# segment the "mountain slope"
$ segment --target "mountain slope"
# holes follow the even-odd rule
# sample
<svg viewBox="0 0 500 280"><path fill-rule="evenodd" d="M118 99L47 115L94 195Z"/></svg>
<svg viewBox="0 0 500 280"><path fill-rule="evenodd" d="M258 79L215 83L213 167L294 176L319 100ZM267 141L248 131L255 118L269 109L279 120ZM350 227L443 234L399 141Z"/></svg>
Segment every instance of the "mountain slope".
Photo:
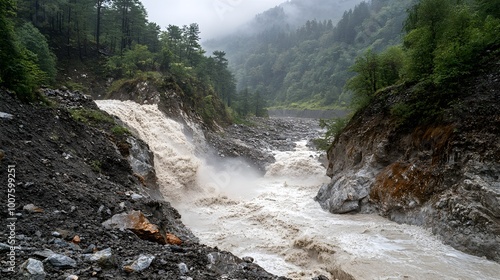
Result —
<svg viewBox="0 0 500 280"><path fill-rule="evenodd" d="M231 68L235 73L240 90L247 88L254 91L258 91L265 95L269 104L273 106L316 108L321 107L345 106L349 100L349 94L343 94L345 82L352 76L348 69L353 64L356 57L369 47L377 51L400 42L402 24L406 16L406 10L414 1L410 0L400 1L377 0L369 3L361 2L353 10L341 11L342 16L338 21L339 4L343 8L356 5L358 1L337 2L329 4L325 1L320 1L324 10L331 20L324 20L319 17L311 18L298 28L294 28L288 22L287 5L291 5L305 16L316 10L306 5L293 5L293 1L256 17L252 26L255 32L251 34L242 32L219 40L214 40L205 44L209 50L215 48L226 51ZM275 20L269 20L272 14Z"/></svg>

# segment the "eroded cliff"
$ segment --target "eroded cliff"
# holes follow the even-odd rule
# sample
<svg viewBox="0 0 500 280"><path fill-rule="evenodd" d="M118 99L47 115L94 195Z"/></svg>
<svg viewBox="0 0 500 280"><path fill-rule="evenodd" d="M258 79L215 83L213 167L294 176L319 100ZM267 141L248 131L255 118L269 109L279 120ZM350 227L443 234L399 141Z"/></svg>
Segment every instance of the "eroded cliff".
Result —
<svg viewBox="0 0 500 280"><path fill-rule="evenodd" d="M460 82L456 88L444 90L451 96L435 99L445 103L433 107L441 109L434 119L425 122L410 118L403 122L394 115L394 108L402 103L420 102L417 96L436 96L443 93L443 89L438 90L420 85L394 87L381 92L369 106L355 115L328 152L329 162L328 175L333 178L329 184L322 186L316 198L323 208L333 213L365 212L377 212L395 221L427 227L442 237L444 242L466 252L500 261L500 140L500 67L497 61L473 76Z"/></svg>

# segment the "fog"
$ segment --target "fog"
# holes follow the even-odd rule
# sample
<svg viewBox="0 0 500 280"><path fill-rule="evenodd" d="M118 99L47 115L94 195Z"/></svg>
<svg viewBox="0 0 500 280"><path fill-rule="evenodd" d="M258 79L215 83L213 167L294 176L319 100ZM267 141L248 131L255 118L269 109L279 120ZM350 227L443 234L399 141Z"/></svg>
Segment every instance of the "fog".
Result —
<svg viewBox="0 0 500 280"><path fill-rule="evenodd" d="M257 14L276 6L286 0L187 0L179 1L175 0L141 0L148 13L149 20L156 23L164 30L170 24L181 26L193 23L199 23L202 39L205 40L224 35L234 30L240 25L251 19Z"/></svg>

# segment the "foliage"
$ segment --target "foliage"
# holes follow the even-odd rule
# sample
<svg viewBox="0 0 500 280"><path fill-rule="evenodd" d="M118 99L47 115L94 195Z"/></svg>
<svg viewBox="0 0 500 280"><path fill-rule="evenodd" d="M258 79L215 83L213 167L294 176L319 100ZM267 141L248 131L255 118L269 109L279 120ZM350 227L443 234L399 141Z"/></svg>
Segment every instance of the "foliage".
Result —
<svg viewBox="0 0 500 280"><path fill-rule="evenodd" d="M337 138L346 126L350 119L350 117L343 118L338 118L326 120L322 119L319 122L319 124L322 129L326 129L326 131L322 138L318 138L313 140L316 147L321 150L328 150L335 138Z"/></svg>
<svg viewBox="0 0 500 280"><path fill-rule="evenodd" d="M73 119L79 122L82 122L86 124L108 123L113 124L114 120L108 115L102 111L85 108L81 108L83 109L74 109L70 110L70 113Z"/></svg>
<svg viewBox="0 0 500 280"><path fill-rule="evenodd" d="M55 79L57 71L56 66L56 58L50 49L46 38L40 33L38 29L28 22L22 25L22 27L17 30L18 37L23 46L28 50L34 54L35 54L33 63L35 63L41 71L45 72L43 83L52 83Z"/></svg>
<svg viewBox="0 0 500 280"><path fill-rule="evenodd" d="M439 84L444 84L454 81L459 77L468 74L480 57L485 49L499 43L498 34L500 23L497 17L498 1L465 1L445 0L440 1L422 0L411 8L405 26L407 34L404 39L404 45L408 60L406 67L406 76L408 80L416 81L429 79Z"/></svg>
<svg viewBox="0 0 500 280"><path fill-rule="evenodd" d="M370 48L364 55L357 58L355 64L350 69L358 74L346 82L346 88L353 92L352 106L357 109L365 107L370 102L372 98L378 90L394 84L400 80L400 74L403 67L403 51L398 47L390 47L381 54L376 54Z"/></svg>
<svg viewBox="0 0 500 280"><path fill-rule="evenodd" d="M126 128L122 126L118 125L116 125L112 127L111 130L112 133L117 136L121 136L125 135L130 134L130 131Z"/></svg>
<svg viewBox="0 0 500 280"><path fill-rule="evenodd" d="M102 171L102 162L98 160L92 160L89 165L90 165L91 169L95 172L97 173L101 173Z"/></svg>
<svg viewBox="0 0 500 280"><path fill-rule="evenodd" d="M124 51L122 55L117 55L112 57L108 60L106 65L109 70L118 76L134 77L137 73L145 71L150 71L154 69L155 65L153 55L148 49L148 47L144 45L136 44L130 49Z"/></svg>
<svg viewBox="0 0 500 280"><path fill-rule="evenodd" d="M30 101L34 99L33 91L40 85L43 80L44 74L34 62L36 59L36 55L24 47L19 40L15 32L13 19L15 15L15 1L9 0L0 0L0 34L2 34L2 40L0 40L0 85L6 87L15 91L21 100Z"/></svg>
<svg viewBox="0 0 500 280"><path fill-rule="evenodd" d="M276 8L263 15L258 16L251 27L257 31L249 34L242 32L224 39L207 42L208 46L214 48L225 48L230 66L234 70L239 92L247 88L252 92L259 90L269 106L291 107L293 103L311 108L322 107L346 106L350 99L350 94L344 91L344 84L354 75L348 70L358 55L371 48L374 52L378 52L387 46L398 44L401 37L401 27L406 16L406 11L415 0L392 1L375 0L360 3L353 9L349 10L332 20L308 20L294 31L286 21L290 19L281 7ZM323 1L314 1L324 3L323 10L333 7L332 2ZM313 7L302 7L307 14ZM300 1L293 1L284 5L292 5ZM329 18L333 17L335 11L331 11Z"/></svg>

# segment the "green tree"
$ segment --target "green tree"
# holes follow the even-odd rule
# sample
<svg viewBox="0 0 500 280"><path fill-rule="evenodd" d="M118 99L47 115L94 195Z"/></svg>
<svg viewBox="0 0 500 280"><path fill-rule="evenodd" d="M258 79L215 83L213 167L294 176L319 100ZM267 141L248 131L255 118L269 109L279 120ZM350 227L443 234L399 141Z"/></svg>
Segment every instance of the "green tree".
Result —
<svg viewBox="0 0 500 280"><path fill-rule="evenodd" d="M202 49L199 43L200 37L200 32L198 23L193 23L188 26L183 26L183 38L185 50L186 58L189 64L192 66L196 65L202 53Z"/></svg>
<svg viewBox="0 0 500 280"><path fill-rule="evenodd" d="M370 99L373 94L379 89L380 69L380 63L378 55L370 49L364 53L364 55L357 58L355 63L350 70L358 74L349 80L346 85L348 89L352 91L356 94L355 98L359 100L359 102L365 102Z"/></svg>
<svg viewBox="0 0 500 280"><path fill-rule="evenodd" d="M34 98L33 92L35 88L39 86L43 78L43 74L38 67L33 61L36 59L36 55L24 48L17 38L14 29L13 19L15 15L15 1L11 0L0 0L0 34L2 34L2 40L0 40L0 85L8 88L14 90L21 99L29 101Z"/></svg>
<svg viewBox="0 0 500 280"><path fill-rule="evenodd" d="M478 7L478 10L484 15L489 15L493 16L497 18L500 18L500 1L496 0L475 0L476 3Z"/></svg>
<svg viewBox="0 0 500 280"><path fill-rule="evenodd" d="M39 31L39 30L30 23L25 23L17 32L21 43L30 51L35 54L36 59L33 62L38 65L41 70L45 72L45 78L43 82L49 83L54 82L57 72L56 65L57 63L56 58L49 48L48 43L46 39Z"/></svg>
<svg viewBox="0 0 500 280"><path fill-rule="evenodd" d="M404 28L407 33L404 39L404 45L407 50L409 60L407 64L407 75L410 80L415 80L424 79L430 76L434 71L434 61L435 55L434 51L438 44L444 25L446 19L451 10L451 6L448 0L434 1L436 0L422 0L410 10Z"/></svg>

